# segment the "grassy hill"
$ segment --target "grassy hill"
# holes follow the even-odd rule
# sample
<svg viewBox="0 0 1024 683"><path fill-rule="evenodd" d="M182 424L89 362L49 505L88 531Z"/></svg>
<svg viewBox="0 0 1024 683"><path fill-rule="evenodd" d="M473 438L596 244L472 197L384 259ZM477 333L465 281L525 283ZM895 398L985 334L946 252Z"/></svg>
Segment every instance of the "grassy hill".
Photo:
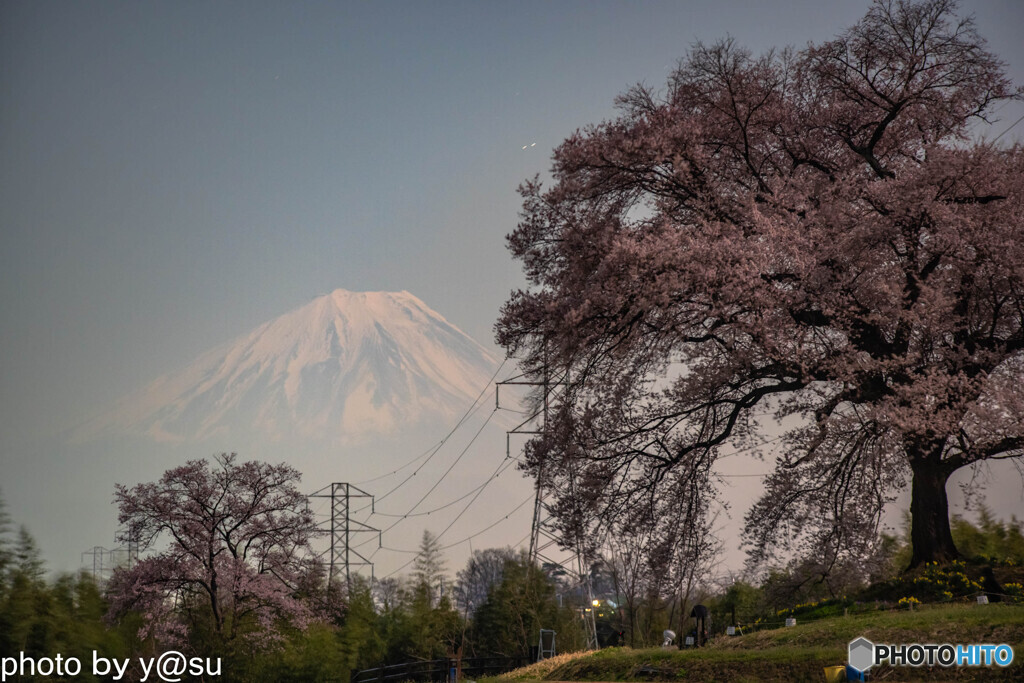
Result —
<svg viewBox="0 0 1024 683"><path fill-rule="evenodd" d="M793 627L769 630L732 638L720 637L701 650L679 650L611 648L594 653L566 655L492 679L489 683L523 683L536 680L571 681L823 681L825 666L845 664L848 643L861 635L877 643L1008 643L1014 648L1015 662L1008 668L950 668L874 667L871 671L876 681L990 681L1024 680L1024 605L993 604L948 606L896 612L878 612L826 619Z"/></svg>

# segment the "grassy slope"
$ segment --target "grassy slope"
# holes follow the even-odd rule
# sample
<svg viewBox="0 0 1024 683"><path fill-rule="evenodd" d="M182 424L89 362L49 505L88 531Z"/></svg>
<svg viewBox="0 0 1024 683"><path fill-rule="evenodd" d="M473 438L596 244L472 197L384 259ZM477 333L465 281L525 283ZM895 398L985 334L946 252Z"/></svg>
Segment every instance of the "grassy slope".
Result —
<svg viewBox="0 0 1024 683"><path fill-rule="evenodd" d="M698 651L609 649L583 656L565 658L560 661L535 665L494 679L494 683L509 683L534 680L593 681L653 680L732 681L823 681L823 667L845 663L848 642L862 635L877 643L945 642L952 643L1007 643L1014 647L1015 661L1009 668L955 669L872 668L876 680L892 681L915 680L1024 680L1024 606L989 605L985 606L956 606L895 613L876 613L837 618L733 638L719 638L708 647Z"/></svg>

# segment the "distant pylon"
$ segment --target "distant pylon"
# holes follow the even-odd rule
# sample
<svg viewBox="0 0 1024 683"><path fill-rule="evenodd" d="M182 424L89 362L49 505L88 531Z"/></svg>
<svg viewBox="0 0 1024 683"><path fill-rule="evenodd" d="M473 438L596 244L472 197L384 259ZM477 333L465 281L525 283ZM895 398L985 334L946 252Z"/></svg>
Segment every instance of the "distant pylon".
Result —
<svg viewBox="0 0 1024 683"><path fill-rule="evenodd" d="M352 518L351 503L353 499L370 498L371 513L373 509L373 496L354 485L344 482L335 482L307 497L312 498L330 498L330 508L329 532L330 538L328 588L332 585L336 577L343 573L346 587L351 586L351 572L353 567L369 566L373 574L373 563L356 550L352 540L359 534L370 532L380 534L379 530Z"/></svg>
<svg viewBox="0 0 1024 683"><path fill-rule="evenodd" d="M85 556L91 556L91 574L94 581L98 582L104 580L104 573L107 569L105 562L105 557L107 557L113 552L101 546L95 546L81 554L83 567L88 570L89 565L85 561Z"/></svg>
<svg viewBox="0 0 1024 683"><path fill-rule="evenodd" d="M128 555L127 560L127 565L129 569L139 561L139 543L137 534L129 533L127 543L127 551Z"/></svg>

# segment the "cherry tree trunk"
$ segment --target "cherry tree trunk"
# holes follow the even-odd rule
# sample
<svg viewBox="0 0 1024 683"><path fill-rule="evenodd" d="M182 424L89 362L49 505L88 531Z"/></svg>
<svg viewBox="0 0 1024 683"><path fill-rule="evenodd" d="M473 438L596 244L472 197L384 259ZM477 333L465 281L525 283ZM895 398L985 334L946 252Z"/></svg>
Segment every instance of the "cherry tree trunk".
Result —
<svg viewBox="0 0 1024 683"><path fill-rule="evenodd" d="M913 569L928 562L946 563L960 557L951 536L946 485L950 472L944 467L931 461L923 459L911 462L912 475L911 526L912 558L909 568Z"/></svg>

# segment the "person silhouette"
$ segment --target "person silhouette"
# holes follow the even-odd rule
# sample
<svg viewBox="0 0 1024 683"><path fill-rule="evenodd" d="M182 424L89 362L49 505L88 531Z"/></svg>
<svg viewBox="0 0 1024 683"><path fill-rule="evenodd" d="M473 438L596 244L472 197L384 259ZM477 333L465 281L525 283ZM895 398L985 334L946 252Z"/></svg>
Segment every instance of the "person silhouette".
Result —
<svg viewBox="0 0 1024 683"><path fill-rule="evenodd" d="M691 611L691 617L695 619L695 628L696 632L695 645L699 647L707 643L708 636L707 625L709 613L707 607L697 603Z"/></svg>

